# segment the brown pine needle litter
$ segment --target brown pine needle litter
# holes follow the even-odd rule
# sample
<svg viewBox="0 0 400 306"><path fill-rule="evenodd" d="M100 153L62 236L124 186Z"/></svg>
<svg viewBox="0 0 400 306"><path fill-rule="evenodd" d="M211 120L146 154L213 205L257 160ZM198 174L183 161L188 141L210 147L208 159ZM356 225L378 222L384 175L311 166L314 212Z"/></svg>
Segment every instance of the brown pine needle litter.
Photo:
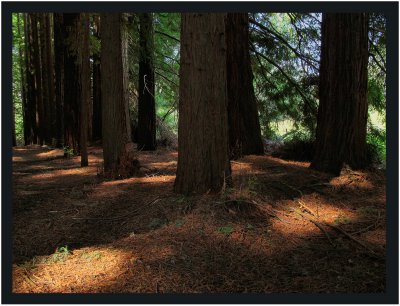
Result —
<svg viewBox="0 0 400 306"><path fill-rule="evenodd" d="M104 292L117 293L217 293L244 292L365 293L385 291L385 196L386 180L383 172L377 170L365 171L347 171L337 178L308 169L309 163L293 162L267 156L248 156L232 163L234 188L226 188L217 194L185 196L172 193L178 156L176 151L138 152L138 158L142 166L140 175L122 180L107 180L99 172L102 166L102 152L100 147L89 147L89 167L81 168L79 157L64 158L62 150L29 146L13 149L13 291L17 293L90 293Z"/></svg>

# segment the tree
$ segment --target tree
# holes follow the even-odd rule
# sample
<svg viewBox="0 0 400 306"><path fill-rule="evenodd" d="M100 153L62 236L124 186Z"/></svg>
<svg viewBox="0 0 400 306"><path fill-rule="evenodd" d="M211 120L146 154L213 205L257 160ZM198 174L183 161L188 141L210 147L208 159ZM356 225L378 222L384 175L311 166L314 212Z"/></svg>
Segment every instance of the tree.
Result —
<svg viewBox="0 0 400 306"><path fill-rule="evenodd" d="M45 131L45 118L43 96L42 72L40 47L38 27L38 17L36 13L29 14L31 21L32 33L33 55L34 67L35 87L35 97L37 109L37 114L36 120L38 128L38 133L37 133L39 145L44 145Z"/></svg>
<svg viewBox="0 0 400 306"><path fill-rule="evenodd" d="M228 13L226 21L227 65L228 120L229 126L229 137L230 157L234 159L251 154L264 154L264 149L261 134L256 101L253 85L253 75L251 65L249 49L249 35L248 30L249 22L247 13Z"/></svg>
<svg viewBox="0 0 400 306"><path fill-rule="evenodd" d="M87 166L87 135L89 92L89 73L88 34L89 29L88 24L88 17L86 13L74 14L63 14L64 59L64 90L66 94L64 96L64 145L72 149L74 153L81 155L81 166Z"/></svg>
<svg viewBox="0 0 400 306"><path fill-rule="evenodd" d="M156 122L155 99L154 66L153 68L154 39L153 18L151 13L139 13L139 20L140 27L139 36L140 51L139 56L139 87L138 110L137 144L138 143L138 150L156 150Z"/></svg>
<svg viewBox="0 0 400 306"><path fill-rule="evenodd" d="M37 143L38 138L38 134L36 120L36 112L37 108L36 99L36 91L34 69L34 61L33 38L32 24L33 18L33 14L25 14L24 17L25 51L26 83L27 93L26 102L26 106L24 109L24 131L25 145Z"/></svg>
<svg viewBox="0 0 400 306"><path fill-rule="evenodd" d="M315 169L339 175L343 163L347 163L354 169L363 168L366 164L366 131L368 107L367 103L368 53L368 21L366 13L354 13L332 14L328 13L323 15L319 95L320 101L317 124L315 150L315 155L311 167Z"/></svg>
<svg viewBox="0 0 400 306"><path fill-rule="evenodd" d="M64 93L64 49L63 40L64 42L63 33L63 14L59 13L53 13L54 35L54 59L57 64L55 67L55 118L56 124L55 129L56 147L62 147L63 143L63 115Z"/></svg>
<svg viewBox="0 0 400 306"><path fill-rule="evenodd" d="M55 106L55 94L54 71L54 59L53 54L52 35L52 31L50 19L52 14L47 12L45 15L45 26L46 32L45 30L46 40L45 38L46 44L46 63L48 74L47 82L48 84L48 104L49 102L48 118L49 130L50 128L49 137L53 143L53 139L56 139L56 129Z"/></svg>
<svg viewBox="0 0 400 306"><path fill-rule="evenodd" d="M209 190L218 191L223 187L225 183L229 184L231 180L231 171L229 159L228 122L227 107L227 89L225 23L226 14L203 14L192 13L182 14L181 29L180 87L179 114L179 131L178 164L177 173L174 188L176 192L185 194L196 193L203 193Z"/></svg>
<svg viewBox="0 0 400 306"><path fill-rule="evenodd" d="M102 138L102 117L101 112L102 108L101 103L101 67L100 54L97 50L93 50L93 106L92 129L92 140L98 140ZM96 14L93 17L93 34L96 39L100 42L101 28L101 23L100 16Z"/></svg>
<svg viewBox="0 0 400 306"><path fill-rule="evenodd" d="M101 80L102 102L102 123L104 167L105 174L112 177L126 177L134 174L138 171L139 163L135 157L133 145L130 141L130 128L128 106L128 76L127 53L127 35L125 27L122 23L124 15L116 13L112 14L101 14L102 32L101 55L101 62L102 76Z"/></svg>

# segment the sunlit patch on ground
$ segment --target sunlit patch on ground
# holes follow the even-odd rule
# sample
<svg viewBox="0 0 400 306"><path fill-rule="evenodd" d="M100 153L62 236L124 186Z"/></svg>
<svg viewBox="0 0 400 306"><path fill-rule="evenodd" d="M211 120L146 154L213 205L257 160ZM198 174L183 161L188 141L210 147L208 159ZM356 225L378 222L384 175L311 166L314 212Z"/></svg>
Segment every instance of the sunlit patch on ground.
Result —
<svg viewBox="0 0 400 306"><path fill-rule="evenodd" d="M80 157L64 158L49 149L33 146L22 150L14 149L14 157L22 158L13 165L14 214L13 225L13 292L113 292L181 293L252 292L383 292L385 288L385 272L384 251L386 243L385 230L385 178L383 173L357 171L345 173L337 178L311 170L308 163L286 161L268 156L248 156L232 163L234 185L226 187L217 194L187 196L175 194L173 188L178 153L173 151L137 152L142 167L140 176L111 181L101 176L102 152L98 147L89 147L89 167L80 168Z"/></svg>

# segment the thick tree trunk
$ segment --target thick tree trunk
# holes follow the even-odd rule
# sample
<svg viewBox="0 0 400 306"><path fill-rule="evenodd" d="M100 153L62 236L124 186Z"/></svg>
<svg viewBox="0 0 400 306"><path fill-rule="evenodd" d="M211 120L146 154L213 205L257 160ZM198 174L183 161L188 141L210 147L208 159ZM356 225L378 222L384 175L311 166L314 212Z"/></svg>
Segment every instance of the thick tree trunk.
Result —
<svg viewBox="0 0 400 306"><path fill-rule="evenodd" d="M156 150L156 122L155 99L154 69L153 64L154 40L153 18L151 13L139 13L140 25L139 41L140 45L139 70L139 87L138 110L137 145L139 150Z"/></svg>
<svg viewBox="0 0 400 306"><path fill-rule="evenodd" d="M126 177L135 174L139 168L139 164L135 156L133 144L130 141L130 132L128 108L128 73L127 50L127 35L126 30L123 24L123 14L113 13L115 14L101 14L102 30L101 59L102 79L101 77L102 97L102 113L104 169L107 176L114 177Z"/></svg>
<svg viewBox="0 0 400 306"><path fill-rule="evenodd" d="M77 29L79 22L79 14L73 14L69 13L67 14L63 14L63 25L64 51L64 94L65 92L64 98L64 146L70 149L72 149L74 154L80 154L79 146L80 140L79 141L80 129L80 115L79 110L80 106L80 95L79 72L77 50L78 48L77 43Z"/></svg>
<svg viewBox="0 0 400 306"><path fill-rule="evenodd" d="M256 100L253 85L253 75L251 65L249 49L248 17L248 13L228 13L226 25L227 59L228 114L230 157L234 159L250 154L263 154L264 150L262 141Z"/></svg>
<svg viewBox="0 0 400 306"><path fill-rule="evenodd" d="M229 151L227 101L225 20L226 14L191 14L182 14L181 31L180 85L179 118L179 127L178 166L174 189L179 193L187 194L221 190L226 183L231 184L231 171L229 159Z"/></svg>
<svg viewBox="0 0 400 306"><path fill-rule="evenodd" d="M55 131L56 131L55 106L55 94L54 71L54 63L52 43L52 32L50 19L51 17L51 13L45 13L46 31L46 59L48 75L48 80L47 78L48 86L48 93L49 109L48 113L49 119L48 117L49 131L49 135L52 144L55 143L56 135Z"/></svg>
<svg viewBox="0 0 400 306"><path fill-rule="evenodd" d="M64 93L64 49L63 42L65 38L63 36L63 14L59 13L53 13L54 33L54 49L55 71L55 123L56 121L55 129L56 147L63 147L63 115Z"/></svg>
<svg viewBox="0 0 400 306"><path fill-rule="evenodd" d="M24 28L25 32L25 61L27 90L27 94L26 107L24 110L24 119L25 117L24 125L25 145L37 143L38 135L37 136L36 113L36 90L35 83L33 51L32 15L33 14L24 14L25 24Z"/></svg>
<svg viewBox="0 0 400 306"><path fill-rule="evenodd" d="M50 112L49 89L49 81L48 83L49 75L47 57L48 57L47 52L48 51L47 46L48 44L46 32L47 32L46 25L46 13L38 13L39 21L39 26L40 48L40 59L42 75L42 94L44 111L43 112L43 119L44 139L47 144L51 144L51 139Z"/></svg>
<svg viewBox="0 0 400 306"><path fill-rule="evenodd" d="M92 138L94 141L98 140L102 138L102 117L101 112L102 108L101 101L101 65L100 56L98 53L94 53L93 56L93 105L92 128ZM94 36L100 39L100 29L101 23L100 16L96 15L98 16L94 16L93 24L94 26Z"/></svg>
<svg viewBox="0 0 400 306"><path fill-rule="evenodd" d="M367 100L368 33L367 14L363 13L348 13L344 14L324 14L322 25L322 38L319 94L320 100L316 135L315 156L311 168L339 175L343 163L347 163L353 168L363 168L366 163L366 136L367 114L368 109Z"/></svg>
<svg viewBox="0 0 400 306"><path fill-rule="evenodd" d="M42 73L40 45L39 41L38 22L37 14L33 13L34 14L30 14L31 18L32 33L33 49L34 71L35 81L35 91L37 110L36 120L38 128L38 132L37 134L38 138L38 142L40 145L44 145L45 131L45 112L43 98Z"/></svg>

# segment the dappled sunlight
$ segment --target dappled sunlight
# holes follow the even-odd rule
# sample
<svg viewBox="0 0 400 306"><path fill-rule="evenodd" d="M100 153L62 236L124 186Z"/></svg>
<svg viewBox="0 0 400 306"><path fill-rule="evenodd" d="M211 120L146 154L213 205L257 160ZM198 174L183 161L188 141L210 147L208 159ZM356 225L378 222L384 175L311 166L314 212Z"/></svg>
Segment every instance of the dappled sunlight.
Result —
<svg viewBox="0 0 400 306"><path fill-rule="evenodd" d="M64 155L64 151L60 149L53 149L51 150L46 152L42 152L35 155L39 158L58 157L60 156L60 157Z"/></svg>
<svg viewBox="0 0 400 306"><path fill-rule="evenodd" d="M36 287L41 288L39 292L66 293L84 292L88 289L95 292L103 286L109 286L119 282L121 274L126 273L128 269L132 269L136 258L134 253L105 246L106 247L97 247L77 249L69 253L56 253L52 255L37 257L35 260L19 266L13 265L13 292L17 293L22 292L26 293L37 292Z"/></svg>

